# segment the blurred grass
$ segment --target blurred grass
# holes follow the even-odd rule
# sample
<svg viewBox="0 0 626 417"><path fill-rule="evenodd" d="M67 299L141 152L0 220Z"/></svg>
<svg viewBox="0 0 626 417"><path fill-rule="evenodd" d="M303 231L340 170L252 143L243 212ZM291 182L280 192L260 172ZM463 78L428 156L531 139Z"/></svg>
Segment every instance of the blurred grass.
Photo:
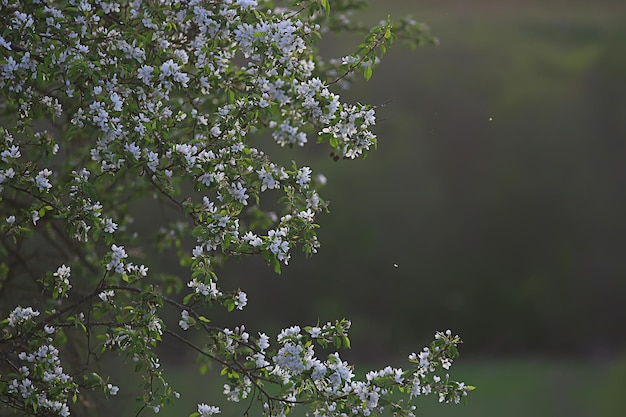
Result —
<svg viewBox="0 0 626 417"><path fill-rule="evenodd" d="M621 396L626 378L626 361L610 363L598 363L578 361L564 361L544 359L508 359L464 361L461 357L451 370L451 379L463 381L478 388L468 396L466 404L438 404L436 396L422 397L416 403L416 416L461 417L623 417ZM159 415L165 417L186 416L195 411L198 402L222 407L221 417L243 416L249 402L227 403L221 393L224 380L213 372L201 376L195 368L178 368L168 372L173 387L185 394L171 406L162 409ZM304 416L304 409L295 409L291 415ZM376 364L369 367L360 367L356 370L378 369ZM258 414L252 410L251 417Z"/></svg>

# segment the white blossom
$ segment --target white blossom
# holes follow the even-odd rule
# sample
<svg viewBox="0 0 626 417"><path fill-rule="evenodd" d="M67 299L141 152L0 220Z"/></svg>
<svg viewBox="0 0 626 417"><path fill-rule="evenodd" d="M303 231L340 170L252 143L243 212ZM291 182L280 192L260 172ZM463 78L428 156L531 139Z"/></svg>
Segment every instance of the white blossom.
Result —
<svg viewBox="0 0 626 417"><path fill-rule="evenodd" d="M116 396L119 391L119 387L108 383L107 386L108 391L111 395Z"/></svg>
<svg viewBox="0 0 626 417"><path fill-rule="evenodd" d="M115 294L114 290L107 290L99 293L98 296L102 301L106 302L110 302L113 298L115 295Z"/></svg>
<svg viewBox="0 0 626 417"><path fill-rule="evenodd" d="M18 305L10 314L8 320L8 326L15 327L24 323L28 321L32 321L34 317L36 317L40 315L39 311L34 310L30 307L23 308Z"/></svg>
<svg viewBox="0 0 626 417"><path fill-rule="evenodd" d="M210 406L204 403L200 403L202 404L198 404L197 408L198 414L199 412L200 417L206 417L211 416L215 414L221 413L221 411L219 407L214 406Z"/></svg>
<svg viewBox="0 0 626 417"><path fill-rule="evenodd" d="M237 294L237 297L235 301L235 304L238 310L243 310L244 308L247 304L247 295L244 291L239 290Z"/></svg>
<svg viewBox="0 0 626 417"><path fill-rule="evenodd" d="M48 168L41 170L37 175L35 179L35 184L41 192L42 191L48 191L48 190L53 187L48 178L52 173Z"/></svg>
<svg viewBox="0 0 626 417"><path fill-rule="evenodd" d="M355 158L377 144L371 129L377 119L371 106L345 103L329 83L339 76L348 80L353 74L337 71L367 68L377 62L364 52L322 65L313 38L329 29L321 13L310 16L288 2L279 6L259 0L189 1L165 0L150 3L82 0L36 2L3 2L6 13L1 39L0 90L11 114L0 132L0 190L11 202L2 216L4 232L24 237L25 257L41 243L59 238L59 250L32 265L50 271L38 277L45 295L52 294L45 311L10 306L4 329L11 372L5 379L6 403L46 415L67 416L78 387L69 374L85 375L84 390L94 383L109 396L116 396L120 389L95 373L89 360L85 369L64 372L54 341L75 327L88 335L104 324L102 349L124 351L138 369L147 370L160 389L146 388L144 406L156 413L176 394L164 380L155 346L165 332L161 306L180 309L179 326L193 344L194 330L206 331L215 349L206 352L220 356L228 374L231 359L247 369L224 385L224 393L230 401L240 401L258 391L257 381L284 386L281 400L265 406L265 415L285 415L286 405L309 401L320 405L311 415L323 417L345 414L366 416L381 411L384 395L403 383L412 396L436 392L440 399L457 401L469 388L461 384L439 388L447 378L437 385L423 382L436 366L447 370L453 362L440 351L426 349L409 357L415 372L388 367L366 374L365 380L357 380L350 365L333 352L326 359L315 357L314 347L347 343L348 322L303 328L294 326L283 329L276 338L277 346L270 351L270 337L263 333L252 339L243 325L231 330L210 324L201 311L215 304L242 310L248 305L248 295L242 289L221 293L217 273L228 258L257 253L278 270L300 246L308 254L318 251L315 216L327 207L315 189L327 181L309 167L281 166L263 151L251 146L265 134L284 147L304 146L312 136L329 143L336 157ZM154 227L159 249L174 248L180 255L180 264L192 270L181 300L169 293L172 280L148 276L148 267L132 262L146 254L141 247L145 238L127 213L136 211L148 218L154 211L170 217L166 204L172 204L184 219L164 228ZM206 417L222 412L218 407L198 403L197 414ZM437 346L454 343L450 331L436 334ZM77 279L72 273L80 275L80 292L68 294ZM388 22L382 22L381 29L393 29ZM53 134L41 129L54 125Z"/></svg>

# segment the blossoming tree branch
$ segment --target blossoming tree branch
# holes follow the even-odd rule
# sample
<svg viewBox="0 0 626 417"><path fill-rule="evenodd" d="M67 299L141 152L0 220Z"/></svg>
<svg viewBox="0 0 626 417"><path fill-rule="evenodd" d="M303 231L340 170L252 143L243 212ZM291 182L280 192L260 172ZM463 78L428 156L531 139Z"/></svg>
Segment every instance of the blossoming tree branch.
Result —
<svg viewBox="0 0 626 417"><path fill-rule="evenodd" d="M223 328L211 320L211 309L243 310L248 302L244 290L221 291L215 266L237 256L260 256L278 273L296 249L312 255L318 250L315 216L327 208L309 166L275 164L268 154L252 146L255 141L272 140L282 146L299 147L313 141L331 148L336 157L350 159L364 156L375 144L375 107L344 102L338 92L356 76L372 77L372 70L393 40L401 39L413 46L434 42L426 27L408 18L394 23L389 19L370 29L351 20L352 12L365 6L362 0L289 0L168 0L107 2L98 0L7 0L0 2L0 396L0 406L26 416L88 415L91 406L105 407L123 392L137 389L107 374L97 363L105 358L129 365L142 379L135 415L156 412L180 396L161 365L157 346L174 343L223 369L224 394L231 402L258 401L265 416L284 416L297 406L314 416L367 416L385 411L412 416L416 397L433 393L443 402L457 402L473 388L451 380L446 372L457 355L458 335L438 331L431 345L408 356L408 369L387 367L358 378L336 350L349 347L349 320L303 327L295 325L271 337L259 329ZM186 221L164 226L153 241L133 228L131 203L148 199L174 207ZM363 41L352 55L325 60L319 55L317 40L325 33L342 31L363 32ZM143 255L145 248L174 248L180 264L188 268L189 276L169 277ZM187 413L193 416L209 416L220 412L212 396ZM175 314L179 325L165 325L164 316ZM275 216L264 207L270 203L280 208Z"/></svg>

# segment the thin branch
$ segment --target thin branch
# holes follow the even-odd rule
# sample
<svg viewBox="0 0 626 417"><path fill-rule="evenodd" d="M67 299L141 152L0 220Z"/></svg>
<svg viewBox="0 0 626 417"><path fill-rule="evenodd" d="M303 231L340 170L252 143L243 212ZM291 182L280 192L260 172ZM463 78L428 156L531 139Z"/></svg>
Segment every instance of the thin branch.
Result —
<svg viewBox="0 0 626 417"><path fill-rule="evenodd" d="M152 177L152 174L148 173L144 171L143 175L148 174L147 176L150 182L157 190L171 201L184 212L184 207L182 203L177 200L171 195L164 190L160 185L156 183Z"/></svg>
<svg viewBox="0 0 626 417"><path fill-rule="evenodd" d="M225 361L207 352L196 345L192 342L178 334L166 328L165 333L175 338L184 344L200 354L214 360L224 366L229 367L228 363Z"/></svg>

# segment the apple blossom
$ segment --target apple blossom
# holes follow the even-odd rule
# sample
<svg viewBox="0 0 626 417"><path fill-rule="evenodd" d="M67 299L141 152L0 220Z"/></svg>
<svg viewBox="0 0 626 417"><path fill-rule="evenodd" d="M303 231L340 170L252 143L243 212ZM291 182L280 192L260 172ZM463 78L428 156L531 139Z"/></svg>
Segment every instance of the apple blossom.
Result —
<svg viewBox="0 0 626 417"><path fill-rule="evenodd" d="M283 166L254 144L263 139L285 147L315 146L311 142L327 143L335 159L363 157L377 145L375 107L345 102L339 93L358 73L369 79L381 56L399 35L414 46L435 40L413 20L384 21L365 32L364 40L354 53L338 59L322 59L316 40L328 31L361 30L347 15L359 2L318 0L275 2L264 0L185 1L7 0L0 2L0 219L0 297L0 402L16 414L37 416L89 414L88 405L133 389L136 384L113 385L95 364L102 358L127 358L143 382L136 415L158 411L181 395L169 383L156 347L174 342L223 367L225 397L235 403L250 397L261 401L264 415L278 416L301 404L314 416L379 414L386 410L411 417L414 406L393 400L396 394L405 392L409 400L432 392L443 402L459 402L473 387L449 379L447 372L457 355L458 336L439 332L431 346L409 356L410 369L386 367L360 378L335 349L348 348L350 322L345 319L311 327L290 326L273 338L262 332L249 333L243 324L231 330L212 322L212 309L244 310L250 301L245 290L222 290L216 267L237 256L259 256L278 273L298 249L310 256L319 250L316 216L328 208L319 190L328 180L308 166ZM177 219L157 224L148 234L134 224L133 216L159 219L153 207L173 207ZM189 269L189 276L172 277L159 270L156 252L175 253L176 263ZM205 417L221 413L218 407L201 402L191 415ZM279 196L274 212L263 209L265 200ZM176 317L171 328L167 317Z"/></svg>

